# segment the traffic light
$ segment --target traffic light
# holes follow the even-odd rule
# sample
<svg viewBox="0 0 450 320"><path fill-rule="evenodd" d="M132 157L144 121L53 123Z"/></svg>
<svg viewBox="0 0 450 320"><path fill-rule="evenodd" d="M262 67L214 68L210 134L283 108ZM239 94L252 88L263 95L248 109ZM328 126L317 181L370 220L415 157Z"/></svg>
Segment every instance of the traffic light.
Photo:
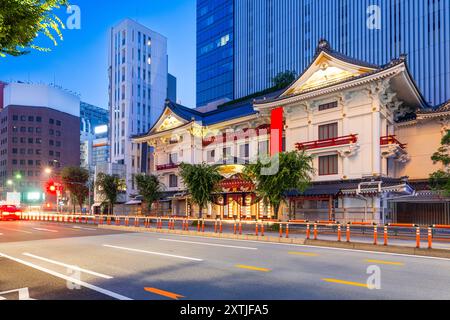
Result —
<svg viewBox="0 0 450 320"><path fill-rule="evenodd" d="M52 195L56 195L57 193L57 186L54 181L50 180L48 180L46 186L46 193Z"/></svg>

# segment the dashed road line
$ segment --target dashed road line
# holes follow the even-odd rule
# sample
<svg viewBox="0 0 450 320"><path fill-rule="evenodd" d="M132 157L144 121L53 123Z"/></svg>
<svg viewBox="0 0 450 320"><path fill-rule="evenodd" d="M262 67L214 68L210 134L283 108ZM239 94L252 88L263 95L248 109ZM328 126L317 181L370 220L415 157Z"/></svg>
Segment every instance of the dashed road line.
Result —
<svg viewBox="0 0 450 320"><path fill-rule="evenodd" d="M255 271L264 272L270 272L271 270L266 268L262 268L253 266L241 265L237 264L239 265L235 265L235 267L239 268L244 269Z"/></svg>
<svg viewBox="0 0 450 320"><path fill-rule="evenodd" d="M155 288L144 288L145 291L156 294L162 296L170 298L174 300L178 300L181 298L185 298L185 297L179 294L174 293L162 290Z"/></svg>
<svg viewBox="0 0 450 320"><path fill-rule="evenodd" d="M35 255L28 253L23 253L23 255L40 260L50 263L68 268L73 270L77 270L81 272L89 274L106 279L111 279L114 277L100 273L85 269L79 267L74 265L70 265L60 262L46 258Z"/></svg>
<svg viewBox="0 0 450 320"><path fill-rule="evenodd" d="M289 255L295 255L311 257L316 257L320 255L316 253L303 252L300 252L292 251L293 252L288 252Z"/></svg>
<svg viewBox="0 0 450 320"><path fill-rule="evenodd" d="M204 260L202 259L201 259L189 257L177 255L168 254L159 252L155 252L138 249L122 247L118 246L108 245L102 245L105 247L134 252L149 254L162 256L181 259L187 260L200 262Z"/></svg>
<svg viewBox="0 0 450 320"><path fill-rule="evenodd" d="M50 229L42 228L33 228L34 230L46 232L58 233L60 231Z"/></svg>
<svg viewBox="0 0 450 320"><path fill-rule="evenodd" d="M324 278L323 281L331 283L341 284L351 286L361 287L368 288L368 285L363 283L347 281L343 280L328 278Z"/></svg>
<svg viewBox="0 0 450 320"><path fill-rule="evenodd" d="M170 239L161 238L158 240L162 241L173 242L181 243L192 244L207 246L212 246L228 248L240 249L247 250L258 250L258 248L250 247L236 246L228 245L216 244L212 243L198 242L186 241Z"/></svg>
<svg viewBox="0 0 450 320"><path fill-rule="evenodd" d="M388 265L403 266L406 264L399 262L388 261L380 260L366 259L365 262L370 263L381 264Z"/></svg>

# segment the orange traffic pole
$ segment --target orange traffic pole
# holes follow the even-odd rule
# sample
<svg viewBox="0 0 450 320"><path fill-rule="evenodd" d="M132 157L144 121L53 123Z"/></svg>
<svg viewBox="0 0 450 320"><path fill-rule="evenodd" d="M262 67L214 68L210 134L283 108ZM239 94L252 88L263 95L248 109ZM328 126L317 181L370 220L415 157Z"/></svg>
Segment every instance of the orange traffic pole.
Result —
<svg viewBox="0 0 450 320"><path fill-rule="evenodd" d="M387 246L388 244L388 225L385 225L384 228L384 246Z"/></svg>
<svg viewBox="0 0 450 320"><path fill-rule="evenodd" d="M255 235L258 236L259 236L258 224L256 221L255 226Z"/></svg>
<svg viewBox="0 0 450 320"><path fill-rule="evenodd" d="M342 236L341 232L342 234L341 229L341 225L342 224L338 223L338 227L337 234L338 240L336 241L341 242L341 237Z"/></svg>
<svg viewBox="0 0 450 320"><path fill-rule="evenodd" d="M432 228L431 225L428 229L428 249L432 249L432 241L433 235Z"/></svg>
<svg viewBox="0 0 450 320"><path fill-rule="evenodd" d="M240 220L239 225L239 235L242 235L242 223Z"/></svg>
<svg viewBox="0 0 450 320"><path fill-rule="evenodd" d="M205 228L205 221L203 218L202 223L202 231L204 234Z"/></svg>
<svg viewBox="0 0 450 320"><path fill-rule="evenodd" d="M421 237L420 232L420 228L418 225L416 228L416 248L420 248L420 242L421 238L420 235Z"/></svg>
<svg viewBox="0 0 450 320"><path fill-rule="evenodd" d="M306 235L306 239L309 240L310 238L310 225L311 224L307 223Z"/></svg>
<svg viewBox="0 0 450 320"><path fill-rule="evenodd" d="M281 239L283 236L283 228L281 223L280 222L279 229L279 235Z"/></svg>
<svg viewBox="0 0 450 320"><path fill-rule="evenodd" d="M347 224L346 235L346 241L349 242L350 242L350 230L351 232L350 227L350 223Z"/></svg>
<svg viewBox="0 0 450 320"><path fill-rule="evenodd" d="M116 219L116 226L119 226L120 224L120 219L118 216Z"/></svg>
<svg viewBox="0 0 450 320"><path fill-rule="evenodd" d="M237 233L237 225L235 220L233 229L235 236Z"/></svg>
<svg viewBox="0 0 450 320"><path fill-rule="evenodd" d="M264 222L261 222L261 236L264 236Z"/></svg>
<svg viewBox="0 0 450 320"><path fill-rule="evenodd" d="M314 229L313 231L314 235L314 240L317 240L318 236L318 228L317 223L318 222L314 223Z"/></svg>
<svg viewBox="0 0 450 320"><path fill-rule="evenodd" d="M201 228L200 219L198 219L197 223L198 221L197 228L197 232L200 232L200 226Z"/></svg>
<svg viewBox="0 0 450 320"><path fill-rule="evenodd" d="M375 223L374 225L374 245L377 245L378 243L378 227Z"/></svg>
<svg viewBox="0 0 450 320"><path fill-rule="evenodd" d="M289 238L289 224L290 223L286 224L286 238Z"/></svg>

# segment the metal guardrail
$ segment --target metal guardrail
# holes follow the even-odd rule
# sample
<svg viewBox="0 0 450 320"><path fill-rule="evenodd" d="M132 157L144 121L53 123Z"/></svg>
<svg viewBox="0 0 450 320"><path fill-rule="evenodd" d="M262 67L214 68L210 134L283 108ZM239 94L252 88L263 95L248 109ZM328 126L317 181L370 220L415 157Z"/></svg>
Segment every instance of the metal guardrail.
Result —
<svg viewBox="0 0 450 320"><path fill-rule="evenodd" d="M319 221L311 222L304 220L295 220L284 222L276 220L246 220L197 218L168 216L134 216L63 214L33 213L22 213L21 220L30 221L39 221L118 226L151 228L157 230L165 229L169 230L191 231L199 233L229 233L237 235L272 236L283 238L296 237L305 237L309 240L331 240L341 242L359 242L352 239L356 239L369 241L375 245L389 245L391 239L414 241L416 248L420 248L423 240L427 241L427 247L431 250L434 241L446 242L450 243L450 225L435 225L427 227L422 227L411 224L392 224L380 225L369 223L356 222L344 224L337 223L333 221Z"/></svg>

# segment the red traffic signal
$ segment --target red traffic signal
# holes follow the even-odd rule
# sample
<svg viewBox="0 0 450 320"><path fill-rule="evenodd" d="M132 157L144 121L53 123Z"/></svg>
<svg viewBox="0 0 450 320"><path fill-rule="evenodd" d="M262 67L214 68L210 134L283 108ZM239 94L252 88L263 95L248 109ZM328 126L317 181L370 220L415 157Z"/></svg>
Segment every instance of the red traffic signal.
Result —
<svg viewBox="0 0 450 320"><path fill-rule="evenodd" d="M46 182L46 192L47 194L56 195L58 190L59 190L59 186L54 181L50 180Z"/></svg>

